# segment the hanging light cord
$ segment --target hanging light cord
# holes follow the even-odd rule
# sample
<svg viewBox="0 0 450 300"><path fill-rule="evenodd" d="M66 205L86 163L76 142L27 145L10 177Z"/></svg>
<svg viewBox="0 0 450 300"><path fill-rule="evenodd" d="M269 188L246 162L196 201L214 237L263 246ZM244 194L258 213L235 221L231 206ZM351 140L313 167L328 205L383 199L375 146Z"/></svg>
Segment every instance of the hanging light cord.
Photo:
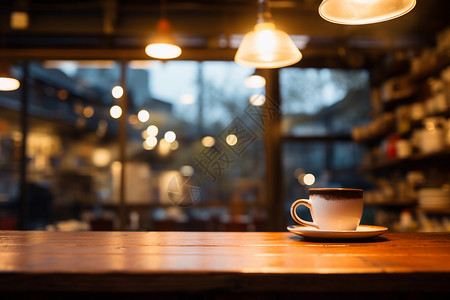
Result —
<svg viewBox="0 0 450 300"><path fill-rule="evenodd" d="M167 19L167 5L166 0L161 0L160 3L160 15L161 19Z"/></svg>
<svg viewBox="0 0 450 300"><path fill-rule="evenodd" d="M258 18L257 23L272 22L272 17L269 6L269 1L267 0L258 0Z"/></svg>

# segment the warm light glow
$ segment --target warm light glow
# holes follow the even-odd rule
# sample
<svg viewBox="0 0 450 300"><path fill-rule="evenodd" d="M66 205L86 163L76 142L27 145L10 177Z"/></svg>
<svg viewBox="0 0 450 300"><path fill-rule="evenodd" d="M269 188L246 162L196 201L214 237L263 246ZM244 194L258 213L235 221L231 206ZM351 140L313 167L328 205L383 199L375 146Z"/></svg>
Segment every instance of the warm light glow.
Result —
<svg viewBox="0 0 450 300"><path fill-rule="evenodd" d="M92 106L88 106L83 109L83 113L84 117L89 118L91 118L94 114L94 108Z"/></svg>
<svg viewBox="0 0 450 300"><path fill-rule="evenodd" d="M94 149L92 156L92 161L95 166L99 167L103 167L107 166L110 162L111 158L111 154L109 150L104 148Z"/></svg>
<svg viewBox="0 0 450 300"><path fill-rule="evenodd" d="M170 152L170 143L164 139L162 139L159 144L158 151L161 155L165 156L166 155Z"/></svg>
<svg viewBox="0 0 450 300"><path fill-rule="evenodd" d="M145 50L146 54L154 58L161 59L172 59L177 57L181 55L181 47L177 46L174 38L171 32L170 28L170 24L168 20L163 16L158 22L157 31L150 44L146 46Z"/></svg>
<svg viewBox="0 0 450 300"><path fill-rule="evenodd" d="M123 96L124 92L122 87L120 86L116 86L112 88L112 96L117 99L121 98Z"/></svg>
<svg viewBox="0 0 450 300"><path fill-rule="evenodd" d="M274 30L266 29L268 30L262 30L257 32L256 38L255 43L256 41L256 47L259 49L264 49L264 50L260 55L260 59L265 62L269 62L274 60L275 58L274 51L276 47L276 43L277 43Z"/></svg>
<svg viewBox="0 0 450 300"><path fill-rule="evenodd" d="M146 70L151 69L155 69L161 66L162 62L157 60L133 60L129 62L128 65L130 69L144 69Z"/></svg>
<svg viewBox="0 0 450 300"><path fill-rule="evenodd" d="M163 43L153 43L146 46L145 51L148 56L159 59L172 59L177 57L181 55L181 51L182 52L180 47L176 45Z"/></svg>
<svg viewBox="0 0 450 300"><path fill-rule="evenodd" d="M312 174L305 174L303 177L303 181L305 185L309 185L309 186L313 184L314 184L315 180L315 176Z"/></svg>
<svg viewBox="0 0 450 300"><path fill-rule="evenodd" d="M145 130L141 132L141 136L144 140L149 137L149 135L146 130Z"/></svg>
<svg viewBox="0 0 450 300"><path fill-rule="evenodd" d="M235 58L235 63L256 68L279 68L291 65L301 60L302 56L299 50L288 35L284 32L276 29L275 25L270 22L263 22L255 25L254 30L245 35L237 52Z"/></svg>
<svg viewBox="0 0 450 300"><path fill-rule="evenodd" d="M204 147L210 147L214 146L215 142L215 139L213 137L209 136L205 136L205 137L201 139L203 140L201 142Z"/></svg>
<svg viewBox="0 0 450 300"><path fill-rule="evenodd" d="M66 100L68 98L69 94L67 90L63 89L62 89L58 91L57 94L58 99L62 100Z"/></svg>
<svg viewBox="0 0 450 300"><path fill-rule="evenodd" d="M120 118L120 117L122 114L122 110L119 105L115 105L111 107L110 112L111 117L116 118L114 119Z"/></svg>
<svg viewBox="0 0 450 300"><path fill-rule="evenodd" d="M0 77L0 91L12 91L18 89L20 86L20 84L19 80L16 79L11 77Z"/></svg>
<svg viewBox="0 0 450 300"><path fill-rule="evenodd" d="M319 15L326 20L334 23L350 25L358 25L376 23L393 19L404 15L410 11L415 7L416 1L414 0L324 0L319 7Z"/></svg>
<svg viewBox="0 0 450 300"><path fill-rule="evenodd" d="M157 136L158 132L159 132L158 127L154 125L150 125L146 130L146 131L149 136Z"/></svg>
<svg viewBox="0 0 450 300"><path fill-rule="evenodd" d="M128 120L131 125L137 125L139 120L138 121L137 115L133 114L131 115L130 115Z"/></svg>
<svg viewBox="0 0 450 300"><path fill-rule="evenodd" d="M180 171L181 175L185 177L191 177L194 173L194 169L193 167L188 165L185 165L181 167L179 171Z"/></svg>
<svg viewBox="0 0 450 300"><path fill-rule="evenodd" d="M249 100L250 104L254 105L255 106L260 106L264 105L264 104L266 100L265 96L261 94L253 94L255 95L251 95Z"/></svg>
<svg viewBox="0 0 450 300"><path fill-rule="evenodd" d="M232 134L231 134L226 137L226 141L228 145L233 146L237 144L238 140L236 135Z"/></svg>
<svg viewBox="0 0 450 300"><path fill-rule="evenodd" d="M195 97L191 94L183 94L180 98L181 103L187 105L193 104L195 101Z"/></svg>
<svg viewBox="0 0 450 300"><path fill-rule="evenodd" d="M259 75L252 75L245 79L245 85L249 88L261 88L265 86L266 85L266 81L264 77Z"/></svg>
<svg viewBox="0 0 450 300"><path fill-rule="evenodd" d="M15 11L11 13L10 20L10 25L12 29L19 30L27 29L29 24L29 16L27 12L23 11Z"/></svg>
<svg viewBox="0 0 450 300"><path fill-rule="evenodd" d="M147 144L148 145L151 147L155 147L156 146L158 142L156 137L154 136L150 136L148 137L147 137L145 141Z"/></svg>
<svg viewBox="0 0 450 300"><path fill-rule="evenodd" d="M113 173L117 173L121 171L122 165L120 161L113 161L111 164L111 168Z"/></svg>
<svg viewBox="0 0 450 300"><path fill-rule="evenodd" d="M143 144L142 143L144 149L146 150L150 150L154 149L154 145L153 147L148 145L146 141L144 141Z"/></svg>
<svg viewBox="0 0 450 300"><path fill-rule="evenodd" d="M176 140L171 143L169 148L171 149L169 150L177 150L179 146L179 144Z"/></svg>
<svg viewBox="0 0 450 300"><path fill-rule="evenodd" d="M169 131L165 133L164 138L168 143L170 143L174 142L176 138L176 134L172 131Z"/></svg>
<svg viewBox="0 0 450 300"><path fill-rule="evenodd" d="M143 123L148 121L150 116L148 111L144 110L141 110L139 111L137 116L138 116L139 121Z"/></svg>

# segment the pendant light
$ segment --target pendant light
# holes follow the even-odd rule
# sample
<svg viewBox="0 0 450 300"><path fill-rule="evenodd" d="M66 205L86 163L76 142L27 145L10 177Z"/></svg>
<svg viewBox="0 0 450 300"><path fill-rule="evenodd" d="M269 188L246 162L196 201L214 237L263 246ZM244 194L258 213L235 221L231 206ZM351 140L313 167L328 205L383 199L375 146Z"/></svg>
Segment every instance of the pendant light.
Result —
<svg viewBox="0 0 450 300"><path fill-rule="evenodd" d="M280 68L294 64L301 60L302 56L299 50L289 36L284 32L276 29L275 25L271 19L271 14L268 8L268 4L266 0L258 0L259 8L257 24L255 25L254 30L245 35L239 47L235 56L235 63L242 65L257 68Z"/></svg>
<svg viewBox="0 0 450 300"><path fill-rule="evenodd" d="M151 43L146 46L145 50L146 54L153 58L162 59L172 59L177 57L181 55L182 50L177 44L171 32L170 24L166 16L166 1L162 0L160 5L161 9L161 17L158 23L157 28L157 32L153 38Z"/></svg>
<svg viewBox="0 0 450 300"><path fill-rule="evenodd" d="M10 64L6 62L1 62L0 65L0 91L12 91L18 89L20 86L20 82L11 75L10 70Z"/></svg>
<svg viewBox="0 0 450 300"><path fill-rule="evenodd" d="M319 15L326 20L334 23L350 25L358 25L376 23L393 19L401 16L412 10L415 6L417 0L323 0L319 8Z"/></svg>

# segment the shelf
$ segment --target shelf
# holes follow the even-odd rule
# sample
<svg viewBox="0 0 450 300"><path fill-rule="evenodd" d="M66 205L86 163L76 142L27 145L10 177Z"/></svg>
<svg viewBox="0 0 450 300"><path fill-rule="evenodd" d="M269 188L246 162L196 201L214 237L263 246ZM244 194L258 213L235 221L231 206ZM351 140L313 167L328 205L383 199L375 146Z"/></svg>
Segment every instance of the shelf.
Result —
<svg viewBox="0 0 450 300"><path fill-rule="evenodd" d="M416 212L421 213L441 215L446 215L446 214L450 215L450 207L436 208L429 208L417 207Z"/></svg>
<svg viewBox="0 0 450 300"><path fill-rule="evenodd" d="M418 129L422 128L423 124L422 123L424 119L432 117L439 117L450 118L450 108L445 111L435 113L424 116L424 118L420 120L410 120L410 127L409 131L408 131L398 135L402 138L409 137L414 129ZM379 143L388 137L392 134L396 134L395 126L390 126L382 132L374 135L368 138L363 139L355 142L360 144L364 144L373 145Z"/></svg>
<svg viewBox="0 0 450 300"><path fill-rule="evenodd" d="M447 51L438 55L436 59L437 63L433 65L429 65L428 67L424 69L419 72L411 74L410 76L410 80L414 82L420 81L425 79L428 77L439 75L439 72L443 70L445 68L450 65L450 50L447 50Z"/></svg>
<svg viewBox="0 0 450 300"><path fill-rule="evenodd" d="M377 208L385 210L396 211L410 210L416 213L423 213L429 215L450 215L450 207L434 208L426 208L417 206L416 202L403 203L395 202L391 203L387 202L385 203L365 203L365 206Z"/></svg>
<svg viewBox="0 0 450 300"><path fill-rule="evenodd" d="M442 159L444 161L450 158L450 148L440 152L436 152L428 154L416 154L410 157L401 159L390 159L364 166L358 169L360 172L379 171L389 170L393 169L402 168L406 168L406 167L410 169L412 164L416 167L428 167L426 166L420 166L419 163L428 163L434 160L438 160L441 161L441 165L439 166L446 167L442 163Z"/></svg>
<svg viewBox="0 0 450 300"><path fill-rule="evenodd" d="M366 206L373 207L383 208L391 210L401 210L410 208L414 208L417 204L416 201L408 201L400 202L402 201L397 201L396 202L392 202L372 203L367 203L363 204Z"/></svg>

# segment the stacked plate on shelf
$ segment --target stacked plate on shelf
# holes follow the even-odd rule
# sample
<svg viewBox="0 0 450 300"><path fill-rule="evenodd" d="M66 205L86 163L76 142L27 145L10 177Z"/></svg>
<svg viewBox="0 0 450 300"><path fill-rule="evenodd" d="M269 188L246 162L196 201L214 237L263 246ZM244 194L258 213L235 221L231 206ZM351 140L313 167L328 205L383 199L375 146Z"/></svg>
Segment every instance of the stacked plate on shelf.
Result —
<svg viewBox="0 0 450 300"><path fill-rule="evenodd" d="M423 188L418 191L418 203L420 208L437 209L442 208L446 208L450 207L450 194L448 190L440 188Z"/></svg>

